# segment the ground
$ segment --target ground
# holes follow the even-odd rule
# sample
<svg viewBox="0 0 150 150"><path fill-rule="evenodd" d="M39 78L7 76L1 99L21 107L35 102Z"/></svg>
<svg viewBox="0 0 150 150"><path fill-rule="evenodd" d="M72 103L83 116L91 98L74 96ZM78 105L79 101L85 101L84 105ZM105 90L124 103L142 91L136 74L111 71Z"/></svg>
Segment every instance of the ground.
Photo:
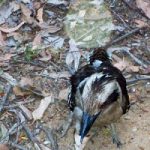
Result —
<svg viewBox="0 0 150 150"><path fill-rule="evenodd" d="M87 56L93 49L84 43L87 47L78 48L67 34L65 30L64 21L67 14L70 9L74 9L78 13L79 0L73 1L50 0L44 1L43 0L37 1L26 0L12 1L3 0L3 2L0 6L0 150L74 150L74 128L73 123L68 132L62 139L61 136L62 126L66 125L67 117L70 111L67 105L67 99L70 87L69 77L70 73L68 67L73 61L75 69L79 68L87 63ZM113 32L107 32L103 35L112 35L104 40L107 48L111 50L116 49L112 56L112 63L121 70L127 81L127 85L131 106L129 112L120 118L116 124L118 133L122 143L121 150L150 150L150 75L150 22L150 13L147 8L150 4L149 1L131 0L106 0L106 5L107 13L103 12L110 20L110 24L114 24L115 28ZM86 150L117 150L116 145L112 143L110 131L108 126L99 129L95 129L97 134L92 137L84 149ZM92 29L92 34L83 33L79 29L79 32L85 36L82 42L86 42L96 34ZM89 19L95 20L103 17L98 15L94 7L95 13L90 16L85 16ZM86 9L85 8L79 13L83 18ZM84 19L77 18L80 24ZM69 23L74 27L77 22ZM94 0L93 3L98 3L98 0ZM103 23L102 29L105 25L105 19ZM86 30L90 30L88 24ZM78 40L78 33L76 33L76 37ZM85 24L81 27L85 29ZM85 4L86 0L82 0ZM74 55L71 51L75 51Z"/></svg>

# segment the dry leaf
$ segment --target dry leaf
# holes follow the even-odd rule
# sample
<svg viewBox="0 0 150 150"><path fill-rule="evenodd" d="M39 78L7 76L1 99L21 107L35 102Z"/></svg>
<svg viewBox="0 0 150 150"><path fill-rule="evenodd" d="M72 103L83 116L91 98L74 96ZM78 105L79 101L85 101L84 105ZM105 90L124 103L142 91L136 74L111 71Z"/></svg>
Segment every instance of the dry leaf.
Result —
<svg viewBox="0 0 150 150"><path fill-rule="evenodd" d="M149 25L145 22L141 20L136 19L135 22L136 24L137 22L137 27L139 27L139 28L148 26Z"/></svg>
<svg viewBox="0 0 150 150"><path fill-rule="evenodd" d="M40 146L42 149L43 150L53 150L49 148L42 144L40 144Z"/></svg>
<svg viewBox="0 0 150 150"><path fill-rule="evenodd" d="M8 146L5 144L0 144L0 150L9 150Z"/></svg>
<svg viewBox="0 0 150 150"><path fill-rule="evenodd" d="M65 89L64 89L59 92L58 100L59 99L67 99L68 98L69 88Z"/></svg>
<svg viewBox="0 0 150 150"><path fill-rule="evenodd" d="M40 56L43 57L38 59L41 61L45 61L45 62L51 59L52 57L50 51L46 50L48 51L42 51L40 54Z"/></svg>
<svg viewBox="0 0 150 150"><path fill-rule="evenodd" d="M14 86L13 89L14 94L17 96L23 96L21 97L25 96L30 95L33 93L30 91L26 91L22 89L22 88L18 86Z"/></svg>
<svg viewBox="0 0 150 150"><path fill-rule="evenodd" d="M41 119L42 118L44 113L48 107L50 103L54 103L54 99L53 96L47 96L49 97L44 97L46 98L42 99L40 104L38 108L32 112L33 118L35 120Z"/></svg>
<svg viewBox="0 0 150 150"><path fill-rule="evenodd" d="M18 102L20 109L21 107L21 109L26 115L29 120L32 120L33 119L32 112L26 107L22 104L19 104Z"/></svg>
<svg viewBox="0 0 150 150"><path fill-rule="evenodd" d="M22 22L18 25L16 27L10 28L6 28L0 27L0 31L7 33L13 32L19 29L25 22L24 21Z"/></svg>
<svg viewBox="0 0 150 150"><path fill-rule="evenodd" d="M10 60L13 55L14 57L14 54L6 54L2 56L0 56L0 62L7 61L9 61Z"/></svg>
<svg viewBox="0 0 150 150"><path fill-rule="evenodd" d="M30 24L32 24L34 20L33 17L31 17L32 12L31 11L27 6L22 3L20 3L21 10L24 16L25 21L29 23Z"/></svg>
<svg viewBox="0 0 150 150"><path fill-rule="evenodd" d="M32 45L34 46L32 48L34 49L39 48L37 47L41 45L41 34L37 34L34 39Z"/></svg>
<svg viewBox="0 0 150 150"><path fill-rule="evenodd" d="M75 41L72 39L70 39L69 44L70 45L69 52L66 57L66 63L71 69L73 64L73 66L75 71L77 71L78 68L81 55L78 48L77 47Z"/></svg>
<svg viewBox="0 0 150 150"><path fill-rule="evenodd" d="M65 72L60 72L54 73L56 72L47 74L46 75L50 76L50 77L55 79L60 78L69 78L70 77L70 73L69 75L68 71L63 71ZM43 73L43 75L44 75L44 74Z"/></svg>
<svg viewBox="0 0 150 150"><path fill-rule="evenodd" d="M37 12L37 19L38 19L40 24L44 22L43 19L43 7L41 7Z"/></svg>
<svg viewBox="0 0 150 150"><path fill-rule="evenodd" d="M122 72L125 68L129 73L130 71L134 72L138 72L139 70L139 66L135 66L128 62L124 60L120 61L119 62L114 64L114 66L121 70Z"/></svg>
<svg viewBox="0 0 150 150"><path fill-rule="evenodd" d="M0 30L0 46L5 46L6 44L6 43L3 38L3 36Z"/></svg>
<svg viewBox="0 0 150 150"><path fill-rule="evenodd" d="M20 0L24 3L30 3L30 0Z"/></svg>
<svg viewBox="0 0 150 150"><path fill-rule="evenodd" d="M27 87L25 86L29 87L33 87L33 80L30 78L22 77L20 82L19 83L20 86L23 87Z"/></svg>
<svg viewBox="0 0 150 150"><path fill-rule="evenodd" d="M6 135L8 132L8 130L6 126L1 122L0 121L0 125L1 135L1 139L3 139ZM7 136L3 141L3 143L8 143L9 139L9 136Z"/></svg>
<svg viewBox="0 0 150 150"><path fill-rule="evenodd" d="M136 0L137 7L141 9L142 9L146 16L150 19L150 0Z"/></svg>

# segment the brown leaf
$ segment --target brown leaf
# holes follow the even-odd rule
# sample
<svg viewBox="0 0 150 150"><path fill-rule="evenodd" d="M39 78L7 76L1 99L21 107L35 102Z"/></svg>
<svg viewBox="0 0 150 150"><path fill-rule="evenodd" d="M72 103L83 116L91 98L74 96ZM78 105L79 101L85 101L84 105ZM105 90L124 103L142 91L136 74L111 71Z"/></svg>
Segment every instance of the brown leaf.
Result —
<svg viewBox="0 0 150 150"><path fill-rule="evenodd" d="M40 54L41 58L39 58L39 60L47 62L45 61L47 61L51 59L52 57L50 51L46 50L48 51L42 51Z"/></svg>
<svg viewBox="0 0 150 150"><path fill-rule="evenodd" d="M22 87L24 87L28 86L29 88L29 86L32 87L33 87L33 80L30 78L22 77L20 83L19 81L19 85Z"/></svg>
<svg viewBox="0 0 150 150"><path fill-rule="evenodd" d="M0 150L9 150L8 146L5 144L0 144Z"/></svg>
<svg viewBox="0 0 150 150"><path fill-rule="evenodd" d="M17 96L23 96L21 97L29 95L32 93L29 91L24 91L20 88L22 87L16 86L14 86L13 89L14 94Z"/></svg>
<svg viewBox="0 0 150 150"><path fill-rule="evenodd" d="M6 61L10 60L13 55L14 57L14 54L6 54L2 56L0 56L0 62Z"/></svg>
<svg viewBox="0 0 150 150"><path fill-rule="evenodd" d="M34 49L39 48L37 47L41 45L41 34L37 34L34 39L32 45L34 46L32 48Z"/></svg>
<svg viewBox="0 0 150 150"><path fill-rule="evenodd" d="M37 109L35 109L32 113L34 121L35 120L41 119L42 118L44 113L48 107L50 103L54 103L54 98L51 96L47 96L49 97L44 97L46 98L42 99L40 104Z"/></svg>
<svg viewBox="0 0 150 150"><path fill-rule="evenodd" d="M38 8L37 15L37 19L38 19L40 24L44 22L43 19L43 8L42 6L39 10Z"/></svg>
<svg viewBox="0 0 150 150"><path fill-rule="evenodd" d="M22 22L18 25L16 27L10 28L6 28L0 27L0 30L3 32L8 33L13 32L19 29L25 22L24 21Z"/></svg>
<svg viewBox="0 0 150 150"><path fill-rule="evenodd" d="M135 22L136 24L137 22L137 27L139 27L139 28L148 26L149 25L145 22L141 20L136 19Z"/></svg>
<svg viewBox="0 0 150 150"><path fill-rule="evenodd" d="M20 3L21 10L24 16L25 21L29 23L30 24L32 24L34 20L33 16L32 18L31 16L32 12L31 11L28 7L25 7L27 6L22 3Z"/></svg>
<svg viewBox="0 0 150 150"><path fill-rule="evenodd" d="M141 9L142 9L146 16L150 19L150 0L136 0L137 7Z"/></svg>
<svg viewBox="0 0 150 150"><path fill-rule="evenodd" d="M67 99L69 91L68 87L67 89L64 89L59 92L58 100L59 99Z"/></svg>
<svg viewBox="0 0 150 150"><path fill-rule="evenodd" d="M130 62L123 60L121 61L120 61L114 64L114 66L121 70L122 72L125 68L129 73L130 71L134 72L138 72L139 70L139 66L135 66L130 63Z"/></svg>
<svg viewBox="0 0 150 150"><path fill-rule="evenodd" d="M3 38L3 36L0 30L0 46L5 46L6 44L6 43Z"/></svg>

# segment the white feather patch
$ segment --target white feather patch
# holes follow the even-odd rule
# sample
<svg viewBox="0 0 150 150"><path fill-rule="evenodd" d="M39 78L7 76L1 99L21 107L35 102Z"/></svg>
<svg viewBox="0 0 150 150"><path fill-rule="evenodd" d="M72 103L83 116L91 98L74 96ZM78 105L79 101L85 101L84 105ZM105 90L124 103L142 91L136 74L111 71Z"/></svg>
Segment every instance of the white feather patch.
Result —
<svg viewBox="0 0 150 150"><path fill-rule="evenodd" d="M101 91L100 94L98 96L98 100L102 100L99 102L104 103L107 99L113 92L115 90L118 88L116 81L115 80L113 81L108 83L104 85L102 93Z"/></svg>
<svg viewBox="0 0 150 150"><path fill-rule="evenodd" d="M88 81L87 79L83 90L82 97L84 99L88 97L88 93L91 91L91 87L93 83L96 79L100 79L103 75L102 73L96 73L92 75L88 78Z"/></svg>

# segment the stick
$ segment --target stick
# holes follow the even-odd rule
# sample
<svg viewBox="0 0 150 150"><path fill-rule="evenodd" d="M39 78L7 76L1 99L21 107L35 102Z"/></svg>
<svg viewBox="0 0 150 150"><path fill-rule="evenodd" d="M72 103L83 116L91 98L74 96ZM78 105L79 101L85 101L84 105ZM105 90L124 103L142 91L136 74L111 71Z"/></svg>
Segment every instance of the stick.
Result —
<svg viewBox="0 0 150 150"><path fill-rule="evenodd" d="M4 109L4 105L6 102L9 95L11 89L11 85L9 84L6 90L6 94L3 96L2 101L0 105L0 112Z"/></svg>
<svg viewBox="0 0 150 150"><path fill-rule="evenodd" d="M58 150L58 147L56 135L53 133L53 130L47 127L45 127L41 124L40 124L39 128L44 131L47 136L48 140L51 142L52 150Z"/></svg>

